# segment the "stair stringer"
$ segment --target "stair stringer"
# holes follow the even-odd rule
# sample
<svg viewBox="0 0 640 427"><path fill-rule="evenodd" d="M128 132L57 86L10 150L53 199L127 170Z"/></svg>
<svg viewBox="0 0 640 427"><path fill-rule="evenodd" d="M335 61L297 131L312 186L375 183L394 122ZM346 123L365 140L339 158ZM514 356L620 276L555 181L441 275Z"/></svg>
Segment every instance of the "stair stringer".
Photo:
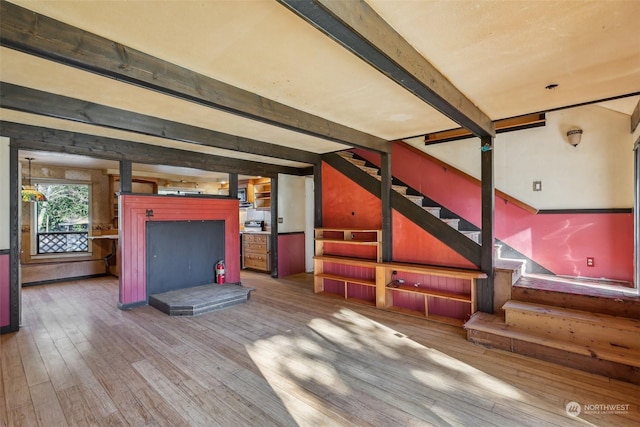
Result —
<svg viewBox="0 0 640 427"><path fill-rule="evenodd" d="M470 231L477 231L481 232L481 229L471 222L425 195L400 179L393 177L392 184L399 185L407 187L407 194L414 195L418 195L423 197L423 203L429 206L440 207L441 217L443 219L452 218L460 220L459 227L459 232ZM523 254L500 239L496 238L494 243L501 246L501 252L500 256L495 258L511 259L525 262L525 273L532 274L542 274L555 275L555 273L549 270L532 259ZM355 155L355 158L365 161L367 166L372 166L378 168L378 166L361 157Z"/></svg>

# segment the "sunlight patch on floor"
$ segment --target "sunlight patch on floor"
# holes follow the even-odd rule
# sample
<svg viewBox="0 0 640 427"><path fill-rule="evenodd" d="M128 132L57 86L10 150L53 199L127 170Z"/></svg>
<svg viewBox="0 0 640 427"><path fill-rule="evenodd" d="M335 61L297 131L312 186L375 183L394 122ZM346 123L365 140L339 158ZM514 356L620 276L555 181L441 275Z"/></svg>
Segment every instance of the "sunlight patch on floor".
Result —
<svg viewBox="0 0 640 427"><path fill-rule="evenodd" d="M452 409L438 405L437 401L448 394L461 396L490 395L491 399L482 404L490 411L492 402L516 400L523 402L524 397L516 388L438 350L424 346L395 330L348 309L341 309L330 318L316 318L307 323L307 327L290 330L286 334L258 340L245 347L251 358L297 422L306 423L321 416L322 409L318 396L325 398L329 395L348 404L350 397L358 393L371 393L371 387L377 387L377 382L385 382L376 376L391 378L399 383L382 384L382 387L406 387L407 391L417 390L424 395L416 398L425 414L455 422L457 417ZM290 397L294 389L296 398ZM431 393L434 400L429 399Z"/></svg>

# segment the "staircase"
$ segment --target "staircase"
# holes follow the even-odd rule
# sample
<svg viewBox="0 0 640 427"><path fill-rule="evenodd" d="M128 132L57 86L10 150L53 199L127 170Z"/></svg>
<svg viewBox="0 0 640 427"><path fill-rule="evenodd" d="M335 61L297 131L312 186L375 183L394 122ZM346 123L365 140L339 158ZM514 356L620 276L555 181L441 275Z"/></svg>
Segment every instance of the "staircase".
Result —
<svg viewBox="0 0 640 427"><path fill-rule="evenodd" d="M461 219L453 217L451 218L441 218L442 207L438 206L425 206L425 196L418 194L411 194L408 186L392 183L392 190L423 209L426 212L441 220L443 222L477 244L480 244L480 230L461 230L460 225ZM379 175L379 169L376 167L367 166L365 160L354 158L351 152L344 151L337 153L338 155L379 181L383 178Z"/></svg>
<svg viewBox="0 0 640 427"><path fill-rule="evenodd" d="M633 296L625 296L619 292L611 292L607 295L601 291L592 291L601 295L573 294L556 289L552 291L542 290L522 285L531 281L531 277L525 275L515 281L509 292L509 297L494 314L476 312L465 325L468 340L489 347L493 347L633 383L640 384L640 299ZM557 289L559 282L553 279Z"/></svg>

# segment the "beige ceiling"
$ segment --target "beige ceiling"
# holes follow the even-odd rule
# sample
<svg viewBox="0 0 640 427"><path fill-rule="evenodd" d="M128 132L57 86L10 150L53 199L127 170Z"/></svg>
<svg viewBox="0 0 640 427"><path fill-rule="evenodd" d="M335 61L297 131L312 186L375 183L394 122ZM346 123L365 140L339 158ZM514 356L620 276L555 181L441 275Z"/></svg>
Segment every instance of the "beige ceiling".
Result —
<svg viewBox="0 0 640 427"><path fill-rule="evenodd" d="M275 1L24 1L11 1L16 4L278 102L390 141L452 128L458 126ZM486 114L494 120L640 92L640 1L412 1L367 0L368 4ZM322 154L346 148L335 142L260 123L4 48L0 50L0 77L2 81L232 134ZM135 141L281 165L303 166L294 162L232 152L53 119L1 109L1 119L129 139ZM638 98L614 103L609 107L630 115ZM551 82L559 85L554 91L544 89Z"/></svg>

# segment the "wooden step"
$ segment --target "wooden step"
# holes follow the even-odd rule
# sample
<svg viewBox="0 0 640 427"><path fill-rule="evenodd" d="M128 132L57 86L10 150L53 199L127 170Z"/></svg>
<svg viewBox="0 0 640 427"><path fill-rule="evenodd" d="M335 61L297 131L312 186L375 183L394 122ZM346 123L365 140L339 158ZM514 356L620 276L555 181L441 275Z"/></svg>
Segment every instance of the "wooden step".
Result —
<svg viewBox="0 0 640 427"><path fill-rule="evenodd" d="M353 157L353 153L349 151L340 151L342 152L337 152L338 155L346 159L354 158Z"/></svg>
<svg viewBox="0 0 640 427"><path fill-rule="evenodd" d="M640 298L632 294L630 289L619 287L615 289L607 289L583 285L579 286L564 282L562 278L554 276L532 275L525 275L512 288L512 299L522 301L562 307L635 319L640 319ZM624 292L627 289L630 293Z"/></svg>
<svg viewBox="0 0 640 427"><path fill-rule="evenodd" d="M526 261L522 260L502 258L496 257L495 264L495 269L499 270L512 272L511 285L515 284L523 275L525 271L526 267Z"/></svg>
<svg viewBox="0 0 640 427"><path fill-rule="evenodd" d="M511 300L506 302L503 307L506 324L519 330L551 339L557 339L584 345L612 349L627 349L640 350L640 320L626 318L563 308L547 305L543 305Z"/></svg>
<svg viewBox="0 0 640 427"><path fill-rule="evenodd" d="M366 162L366 160L357 159L353 158L345 157L346 161L347 160L351 163L359 167L361 166L365 166Z"/></svg>
<svg viewBox="0 0 640 427"><path fill-rule="evenodd" d="M460 219L450 218L441 218L441 220L451 227L457 230L458 230L458 227Z"/></svg>
<svg viewBox="0 0 640 427"><path fill-rule="evenodd" d="M474 231L460 230L461 233L475 242L479 244L481 244L480 239L480 231Z"/></svg>
<svg viewBox="0 0 640 427"><path fill-rule="evenodd" d="M424 210L438 218L440 218L440 213L441 209L440 207L424 206L423 207Z"/></svg>
<svg viewBox="0 0 640 427"><path fill-rule="evenodd" d="M411 195L406 195L406 194L403 196L410 200L415 204L419 206L422 206L422 203L424 198L423 196Z"/></svg>
<svg viewBox="0 0 640 427"><path fill-rule="evenodd" d="M612 347L601 347L573 342L535 334L507 324L499 316L476 312L464 326L467 331L467 340L491 348L496 348L548 361L621 380L640 385L640 351L636 349L631 349Z"/></svg>
<svg viewBox="0 0 640 427"><path fill-rule="evenodd" d="M408 187L399 185L392 185L392 189L397 192L403 195L406 195Z"/></svg>
<svg viewBox="0 0 640 427"><path fill-rule="evenodd" d="M379 169L378 168L363 166L358 166L360 169L366 172L370 175L374 176L378 176Z"/></svg>

